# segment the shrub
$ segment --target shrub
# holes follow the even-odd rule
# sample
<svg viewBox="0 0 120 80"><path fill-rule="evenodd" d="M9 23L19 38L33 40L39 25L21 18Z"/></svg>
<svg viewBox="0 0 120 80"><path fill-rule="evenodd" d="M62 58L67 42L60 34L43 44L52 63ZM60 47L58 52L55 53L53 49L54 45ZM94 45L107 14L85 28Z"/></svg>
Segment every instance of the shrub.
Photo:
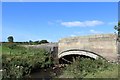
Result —
<svg viewBox="0 0 120 80"><path fill-rule="evenodd" d="M68 66L64 69L62 74L63 76L63 78L67 76L69 76L66 78L72 78L70 77L75 78L83 78L90 73L94 73L93 74L98 71L103 71L107 69L109 69L110 63L109 63L106 61L102 59L94 60L87 58L79 58L81 59L78 58L74 61L73 59L74 62Z"/></svg>
<svg viewBox="0 0 120 80"><path fill-rule="evenodd" d="M5 54L5 52L2 56L2 68L4 71L3 78L21 78L26 75L28 75L32 72L30 71L34 69L39 69L47 65L50 65L51 64L50 60L46 61L45 61L47 57L48 59L49 55L45 54L49 52L45 52L47 51L41 49L37 49L31 48L27 49L16 45L16 47L11 50L11 54ZM7 48L9 48L8 46Z"/></svg>

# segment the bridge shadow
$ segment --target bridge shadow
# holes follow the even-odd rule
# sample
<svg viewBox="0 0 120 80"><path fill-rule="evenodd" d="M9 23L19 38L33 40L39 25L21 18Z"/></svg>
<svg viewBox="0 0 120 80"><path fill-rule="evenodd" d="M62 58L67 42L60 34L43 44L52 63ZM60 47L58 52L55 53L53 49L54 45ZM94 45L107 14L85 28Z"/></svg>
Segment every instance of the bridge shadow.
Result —
<svg viewBox="0 0 120 80"><path fill-rule="evenodd" d="M82 58L87 58L88 60L88 58L92 60L96 60L95 59L88 56L75 54L70 54L72 55L67 55L62 57L62 58L59 59L59 63L62 64L72 64L70 63L74 62L74 60Z"/></svg>
<svg viewBox="0 0 120 80"><path fill-rule="evenodd" d="M71 64L75 58L75 61L78 57L81 58L88 58L92 60L95 60L95 58L85 55L73 54L68 54L70 55L66 55L60 58L59 61L60 64ZM66 52L77 51L81 51L90 53L96 55L100 58L106 60L104 57L98 54L91 51L86 50L74 49L70 49L72 50L68 50L64 51L61 53L59 55Z"/></svg>

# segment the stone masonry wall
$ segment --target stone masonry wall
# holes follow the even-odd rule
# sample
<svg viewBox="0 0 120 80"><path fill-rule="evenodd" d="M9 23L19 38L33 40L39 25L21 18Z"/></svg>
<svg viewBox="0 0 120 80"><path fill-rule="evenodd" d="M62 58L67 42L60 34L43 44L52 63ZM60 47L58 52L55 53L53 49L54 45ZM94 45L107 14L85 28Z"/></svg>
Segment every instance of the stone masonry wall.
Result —
<svg viewBox="0 0 120 80"><path fill-rule="evenodd" d="M60 40L59 39L58 46L58 55L59 57L60 53L67 50L76 49L91 51L107 59L108 60L113 60L111 61L116 60L117 60L117 54L118 56L117 51L118 53L117 48L117 44L116 40L117 36L113 34L100 34L96 35L82 36L73 37L65 38L64 38Z"/></svg>

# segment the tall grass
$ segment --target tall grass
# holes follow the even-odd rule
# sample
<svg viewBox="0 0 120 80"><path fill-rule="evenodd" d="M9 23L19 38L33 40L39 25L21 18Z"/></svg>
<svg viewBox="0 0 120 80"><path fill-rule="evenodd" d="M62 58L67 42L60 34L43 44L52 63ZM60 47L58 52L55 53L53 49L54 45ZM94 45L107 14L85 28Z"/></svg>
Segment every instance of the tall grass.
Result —
<svg viewBox="0 0 120 80"><path fill-rule="evenodd" d="M118 76L118 66L117 64L109 63L107 61L100 59L96 60L92 60L87 58L86 59L84 58L80 58L82 59L78 59L64 69L62 74L59 76L57 77L60 78L117 78Z"/></svg>
<svg viewBox="0 0 120 80"><path fill-rule="evenodd" d="M114 64L114 65L109 66L109 69L102 71L98 71L94 73L90 73L84 77L87 78L118 78L118 66Z"/></svg>

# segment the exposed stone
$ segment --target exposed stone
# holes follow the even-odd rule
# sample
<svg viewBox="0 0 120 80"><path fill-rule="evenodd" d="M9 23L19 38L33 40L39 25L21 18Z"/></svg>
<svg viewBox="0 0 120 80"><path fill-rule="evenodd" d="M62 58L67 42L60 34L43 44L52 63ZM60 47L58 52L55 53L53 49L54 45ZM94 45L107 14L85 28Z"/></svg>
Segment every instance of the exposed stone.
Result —
<svg viewBox="0 0 120 80"><path fill-rule="evenodd" d="M116 61L117 59L118 53L117 55L118 51L117 43L116 39L117 41L117 35L113 34L100 34L96 35L92 35L84 36L72 37L64 38L60 40L59 39L58 47L58 57L60 58L59 56L62 55L61 53L68 50L76 49L88 51L95 53L103 57L108 60L112 61Z"/></svg>

